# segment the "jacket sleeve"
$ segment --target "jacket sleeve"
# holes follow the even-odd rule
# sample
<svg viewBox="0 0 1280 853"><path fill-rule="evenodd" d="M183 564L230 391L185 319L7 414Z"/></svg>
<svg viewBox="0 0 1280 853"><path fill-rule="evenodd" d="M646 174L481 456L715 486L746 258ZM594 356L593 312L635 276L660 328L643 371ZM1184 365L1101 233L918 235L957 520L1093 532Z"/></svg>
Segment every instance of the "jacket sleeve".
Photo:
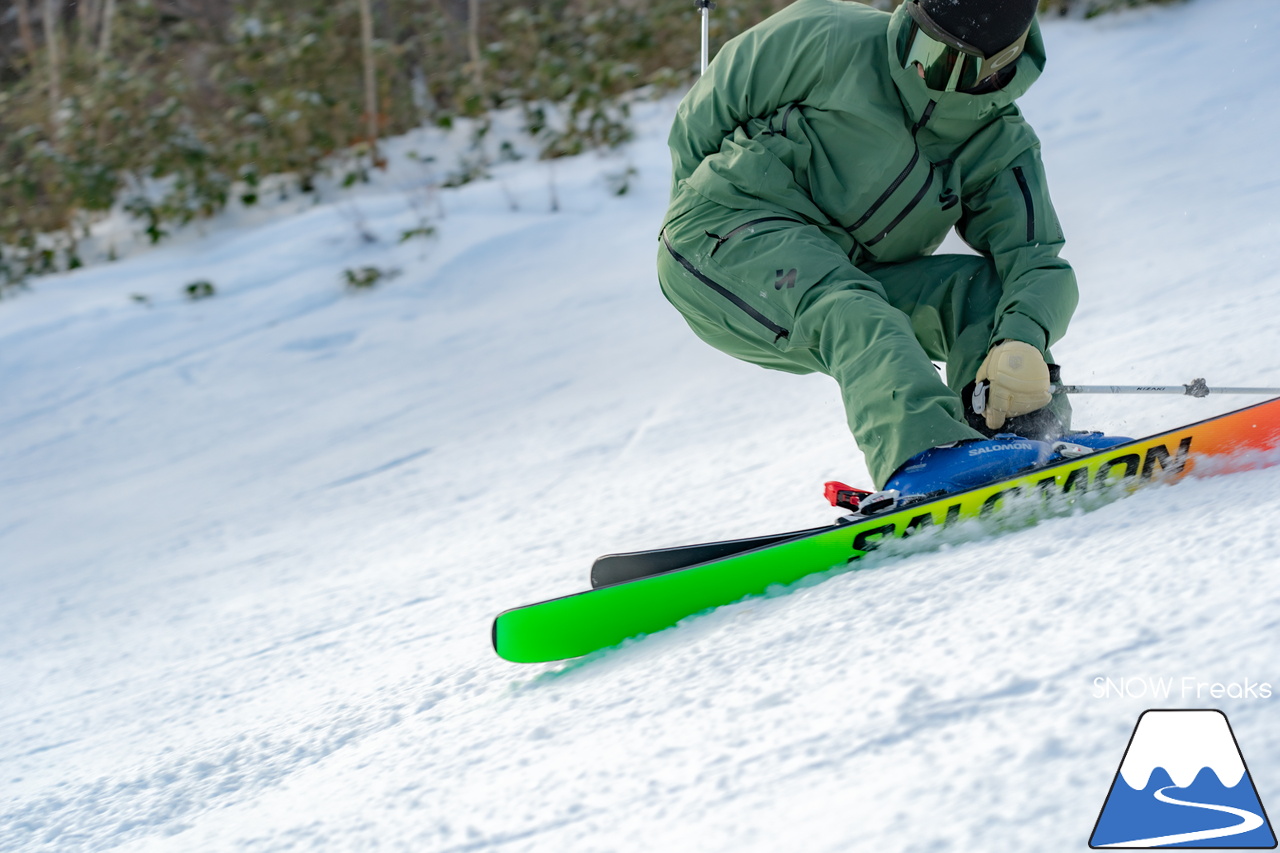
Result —
<svg viewBox="0 0 1280 853"><path fill-rule="evenodd" d="M973 193L964 198L965 211L957 230L972 248L991 257L1004 285L991 342L1016 339L1045 351L1064 335L1078 301L1077 283L1070 264L1059 257L1065 239L1051 201L1038 146L1027 148Z"/></svg>
<svg viewBox="0 0 1280 853"><path fill-rule="evenodd" d="M764 25L753 28L724 45L701 78L695 83L680 105L669 137L675 185L689 177L705 158L719 151L723 140L751 118L770 116L784 105L803 101L820 82L827 67L830 26L812 16L789 16L784 12Z"/></svg>

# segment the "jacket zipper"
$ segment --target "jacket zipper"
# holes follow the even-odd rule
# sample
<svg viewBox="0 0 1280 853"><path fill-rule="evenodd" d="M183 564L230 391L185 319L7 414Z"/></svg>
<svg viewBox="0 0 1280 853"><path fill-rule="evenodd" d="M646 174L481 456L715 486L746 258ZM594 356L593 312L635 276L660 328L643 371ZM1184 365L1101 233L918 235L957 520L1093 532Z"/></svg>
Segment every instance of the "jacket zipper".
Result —
<svg viewBox="0 0 1280 853"><path fill-rule="evenodd" d="M933 184L935 165L931 164L925 183L902 211L876 236L864 244L868 248L881 241L909 215L924 197Z"/></svg>
<svg viewBox="0 0 1280 853"><path fill-rule="evenodd" d="M851 233L865 225L906 179L919 161L921 154L919 148L915 147L913 155L907 166L856 223L846 226L845 230ZM920 118L911 128L911 134L913 143L918 133L924 126L930 118L936 106L936 102L931 100Z"/></svg>
<svg viewBox="0 0 1280 853"><path fill-rule="evenodd" d="M798 224L803 224L791 217L775 216L769 216L753 220L736 227L722 236L714 234L709 231L705 231L706 235L717 241L710 252L710 256L713 257L723 243L740 232L759 224L772 221L783 221L794 222Z"/></svg>
<svg viewBox="0 0 1280 853"><path fill-rule="evenodd" d="M667 250L675 260L699 281L732 303L769 331L775 335L774 343L784 338L789 338L789 331L773 322L742 299L698 270L690 261L682 256L675 250L664 230L661 237Z"/></svg>
<svg viewBox="0 0 1280 853"><path fill-rule="evenodd" d="M1023 195L1027 213L1027 219L1026 242L1031 243L1035 242L1035 217L1032 193L1022 167L1014 167L1013 172Z"/></svg>

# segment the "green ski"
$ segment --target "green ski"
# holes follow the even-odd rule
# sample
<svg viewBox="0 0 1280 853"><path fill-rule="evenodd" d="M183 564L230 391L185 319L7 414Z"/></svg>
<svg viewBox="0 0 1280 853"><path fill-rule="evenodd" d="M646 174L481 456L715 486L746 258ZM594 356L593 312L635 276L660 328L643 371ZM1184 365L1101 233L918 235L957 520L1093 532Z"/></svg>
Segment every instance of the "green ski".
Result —
<svg viewBox="0 0 1280 853"><path fill-rule="evenodd" d="M543 662L576 657L672 626L686 617L763 592L773 586L791 584L805 576L849 565L887 538L904 536L924 528L1001 512L1015 495L1075 495L1107 486L1120 493L1153 481L1173 481L1212 460L1211 474L1257 467L1275 462L1272 452L1280 443L1280 398L1200 422L1023 473L987 485L832 526L763 538L760 546L737 552L723 542L668 550L689 553L691 548L708 548L713 557L704 561L505 611L495 618L492 635L497 654L513 662Z"/></svg>

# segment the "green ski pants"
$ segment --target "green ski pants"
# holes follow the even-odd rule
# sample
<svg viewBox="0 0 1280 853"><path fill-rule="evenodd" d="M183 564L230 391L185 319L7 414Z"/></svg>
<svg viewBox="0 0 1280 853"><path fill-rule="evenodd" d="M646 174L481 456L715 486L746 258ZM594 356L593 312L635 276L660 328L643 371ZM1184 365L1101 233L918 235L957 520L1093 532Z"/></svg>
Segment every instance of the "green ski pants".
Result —
<svg viewBox="0 0 1280 853"><path fill-rule="evenodd" d="M763 367L800 374L820 372L835 378L841 390L848 423L878 489L912 455L939 444L985 436L968 426L958 392L973 379L988 350L1002 285L993 264L985 256L937 255L901 263L854 266L839 244L816 226L777 211L736 211L707 201L670 220L660 238L658 273L663 292L701 339L725 353ZM932 362L945 363L945 382Z"/></svg>

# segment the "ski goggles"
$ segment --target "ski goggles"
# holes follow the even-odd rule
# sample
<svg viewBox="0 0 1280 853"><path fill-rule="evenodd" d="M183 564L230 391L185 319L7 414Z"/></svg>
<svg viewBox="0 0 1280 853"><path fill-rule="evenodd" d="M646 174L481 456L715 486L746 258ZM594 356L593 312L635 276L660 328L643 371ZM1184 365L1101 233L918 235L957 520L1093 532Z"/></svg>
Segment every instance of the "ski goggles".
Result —
<svg viewBox="0 0 1280 853"><path fill-rule="evenodd" d="M907 0L907 10L913 21L904 66L918 65L924 70L924 81L929 88L938 91L953 91L968 92L978 87L1015 61L1022 52L1030 31L1030 27L1013 43L990 57L985 56L981 50L964 42L944 31L928 14L916 0Z"/></svg>

